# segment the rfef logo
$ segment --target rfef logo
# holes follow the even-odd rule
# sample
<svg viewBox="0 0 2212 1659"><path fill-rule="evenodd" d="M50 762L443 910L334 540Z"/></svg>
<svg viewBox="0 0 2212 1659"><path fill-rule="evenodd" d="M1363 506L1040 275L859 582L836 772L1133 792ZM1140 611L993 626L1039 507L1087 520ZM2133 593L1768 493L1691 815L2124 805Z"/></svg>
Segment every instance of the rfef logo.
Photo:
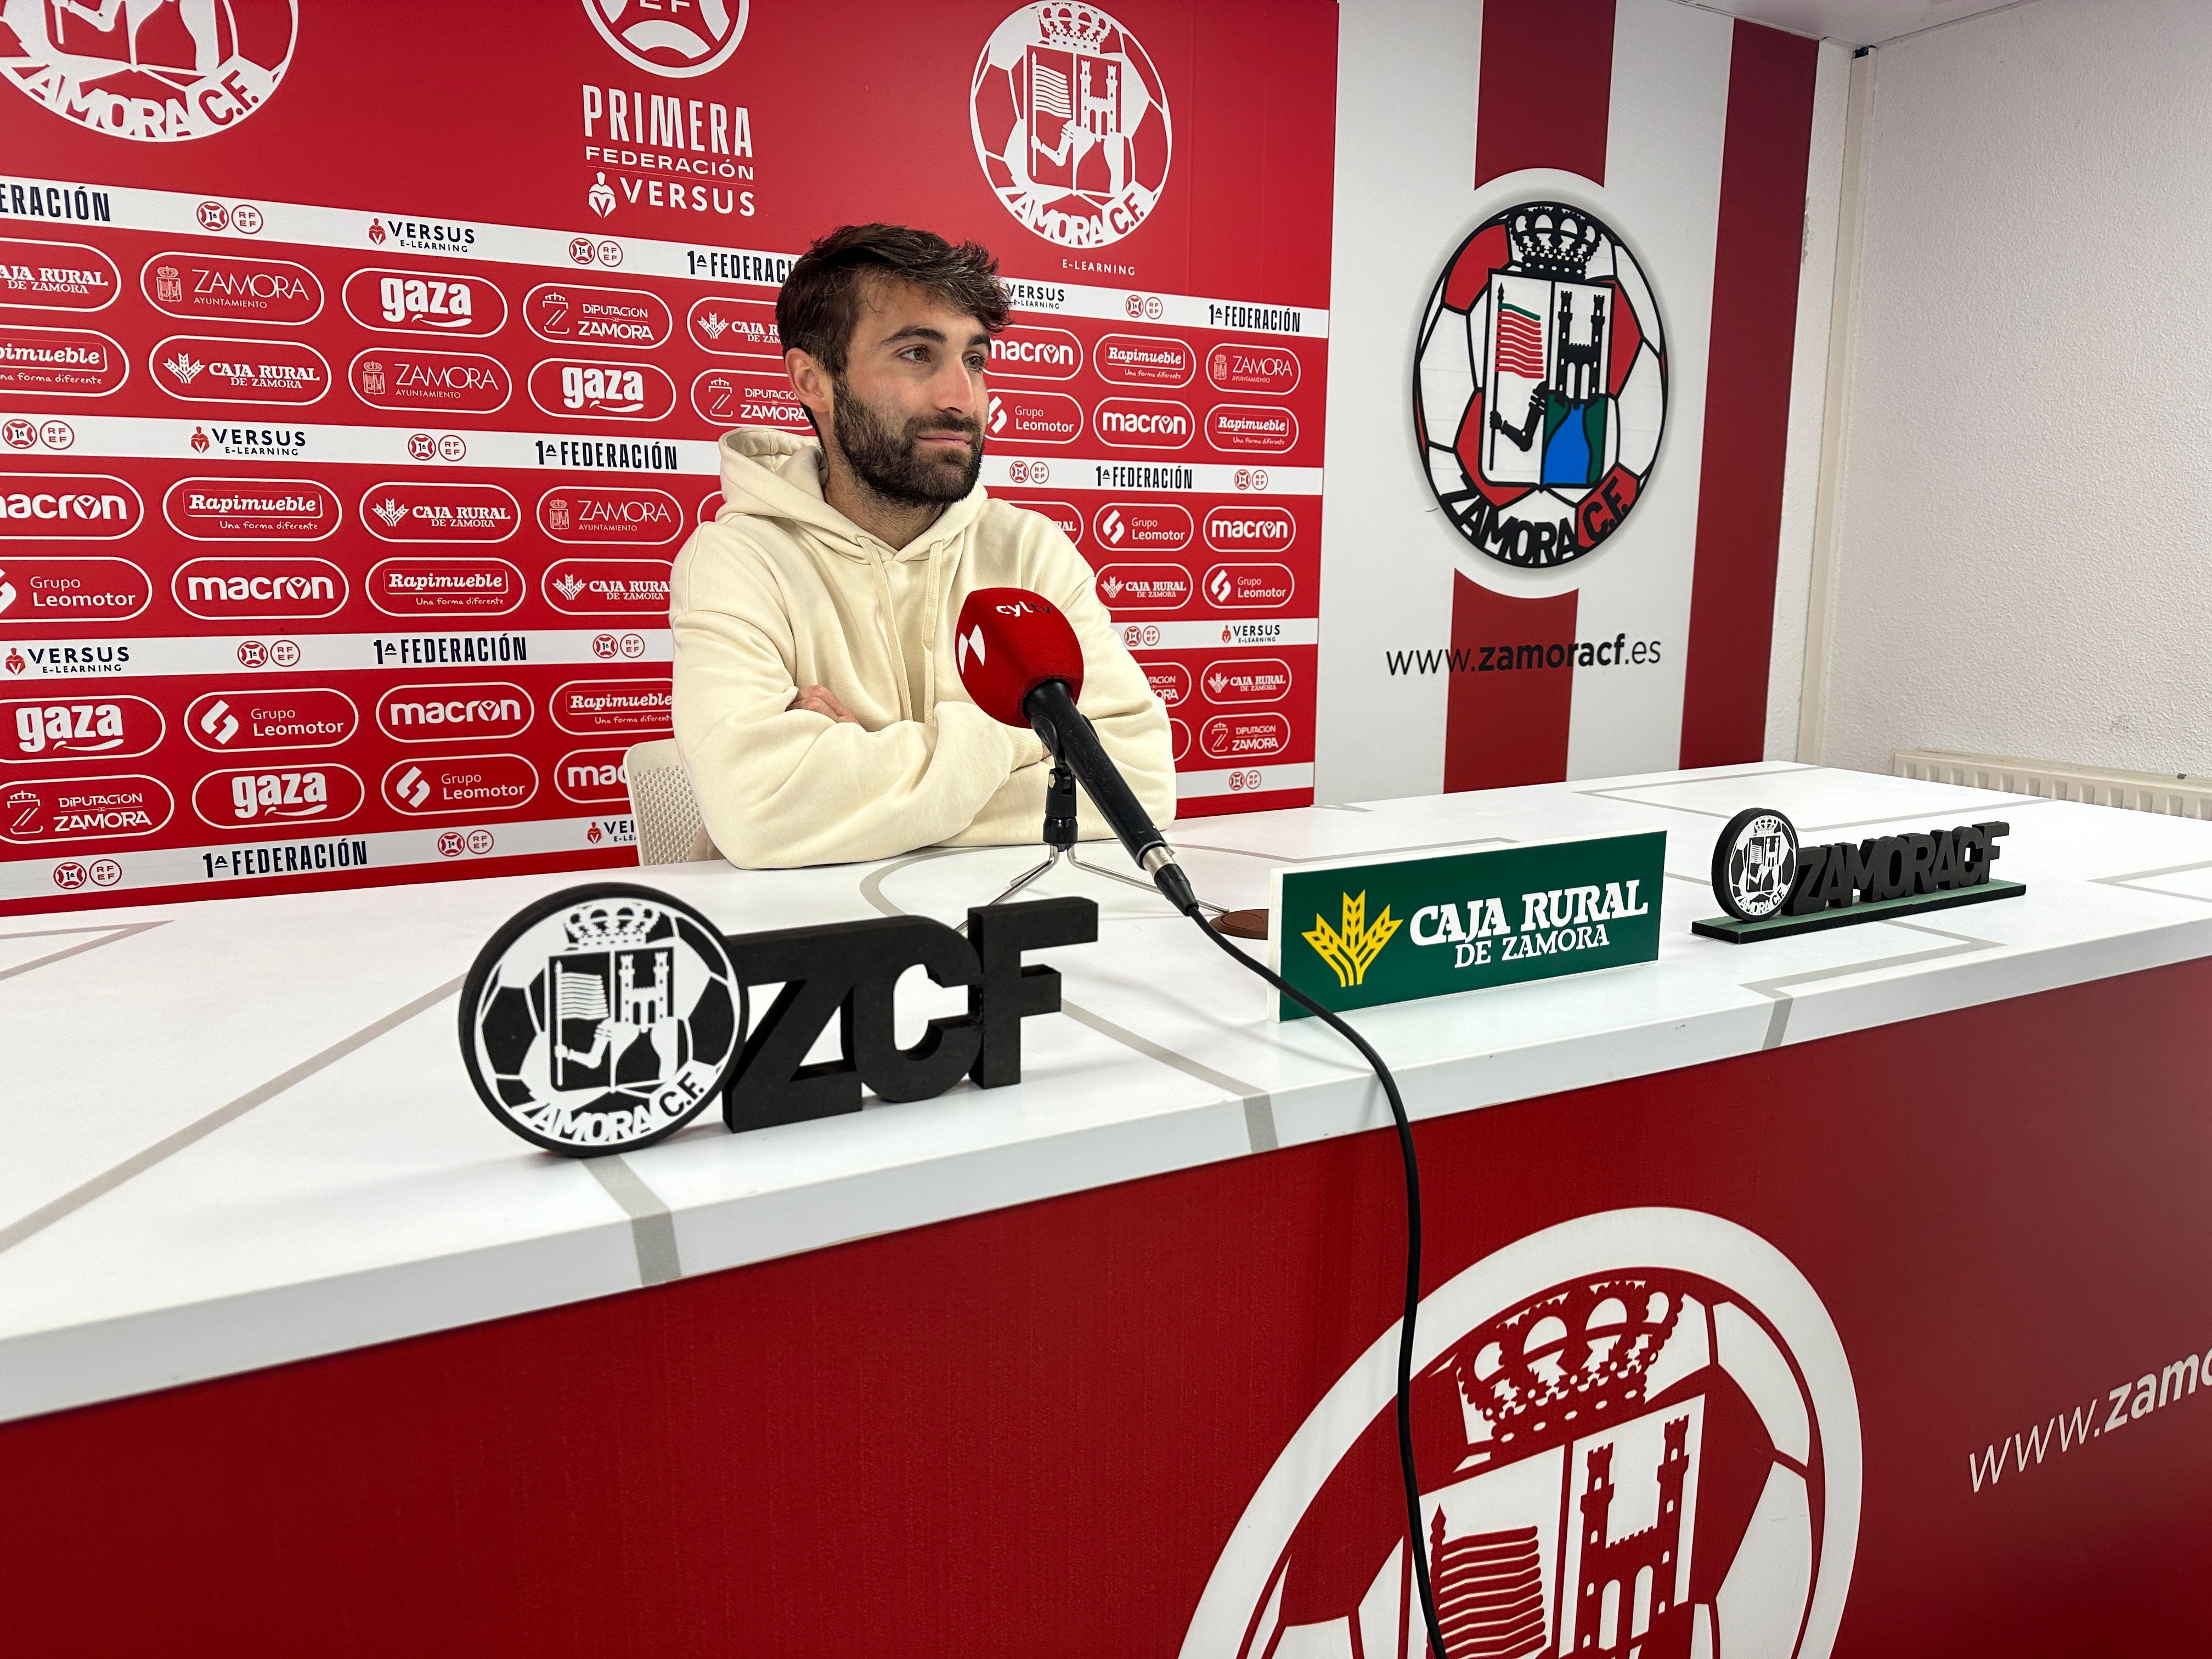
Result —
<svg viewBox="0 0 2212 1659"><path fill-rule="evenodd" d="M143 518L143 501L134 487L112 475L0 472L0 538L35 539L109 540L121 538L137 529Z"/></svg>
<svg viewBox="0 0 2212 1659"><path fill-rule="evenodd" d="M728 59L742 39L747 21L749 0L698 0L693 4L672 5L649 0L581 0L585 11L602 39L629 63L656 75L677 79L703 75Z"/></svg>
<svg viewBox="0 0 2212 1659"><path fill-rule="evenodd" d="M194 811L202 820L218 829L289 824L303 821L333 822L350 817L364 804L365 787L357 774L343 765L323 764L310 767L267 769L238 769L208 773L194 786L191 799Z"/></svg>
<svg viewBox="0 0 2212 1659"><path fill-rule="evenodd" d="M1492 216L1456 249L1432 288L1422 323L1413 396L1416 438L1431 488L1450 524L1479 554L1511 567L1554 568L1591 552L1623 523L1648 481L1658 452L1665 416L1667 373L1661 321L1650 289L1634 256L1609 228L1579 207L1528 201Z"/></svg>
<svg viewBox="0 0 2212 1659"><path fill-rule="evenodd" d="M284 339L242 339L179 334L162 340L149 351L149 362L155 383L170 397L186 401L305 405L319 402L329 390L332 374L322 354L301 342Z"/></svg>
<svg viewBox="0 0 2212 1659"><path fill-rule="evenodd" d="M147 753L158 745L166 730L163 717L154 703L138 696L118 696L80 700L20 699L0 703L0 759L18 763L81 758L126 758Z"/></svg>
<svg viewBox="0 0 2212 1659"><path fill-rule="evenodd" d="M187 705L180 721L186 736L198 746L217 753L270 750L310 750L333 747L348 741L360 727L357 706L343 693L330 688L293 687L281 690L226 689L202 693Z"/></svg>
<svg viewBox="0 0 2212 1659"><path fill-rule="evenodd" d="M387 805L410 817L514 811L526 805L538 793L538 773L530 762L519 755L503 754L449 756L403 759L388 769L381 780L381 793Z"/></svg>
<svg viewBox="0 0 2212 1659"><path fill-rule="evenodd" d="M349 592L344 572L332 562L317 557L263 556L215 556L191 560L180 566L172 579L172 594L178 606L191 616L213 620L245 620L328 617L343 608Z"/></svg>
<svg viewBox="0 0 2212 1659"><path fill-rule="evenodd" d="M135 0L98 9L73 3L11 4L0 25L0 69L34 101L98 134L143 142L188 141L229 131L272 96L289 65L296 34L296 0Z"/></svg>
<svg viewBox="0 0 2212 1659"><path fill-rule="evenodd" d="M380 692L375 705L376 723L387 736L405 743L506 738L518 735L529 727L534 714L530 696L521 687L507 682L396 684Z"/></svg>
<svg viewBox="0 0 2212 1659"><path fill-rule="evenodd" d="M505 405L512 392L508 372L497 360L482 354L376 345L356 355L349 368L349 382L356 397L370 407L389 410L441 415L494 413Z"/></svg>
<svg viewBox="0 0 2212 1659"><path fill-rule="evenodd" d="M325 299L320 281L309 268L291 261L208 252L194 253L172 249L151 256L141 268L141 293L154 308L175 318L219 322L238 321L295 326L313 319L321 311Z"/></svg>
<svg viewBox="0 0 2212 1659"><path fill-rule="evenodd" d="M128 379L131 366L119 343L104 333L86 330L0 325L0 395L87 398L105 396L121 388Z"/></svg>
<svg viewBox="0 0 2212 1659"><path fill-rule="evenodd" d="M1765 1240L1732 1223L1699 1212L1653 1207L1589 1214L1515 1240L1428 1293L1418 1311L1413 1415L1422 1550L1448 1629L1494 1634L1488 1652L1828 1659L1854 1564L1861 1507L1862 1441L1850 1370L1833 1324L1805 1276ZM1416 1659L1425 1649L1403 1533L1375 1528L1375 1484L1338 1476L1395 1466L1391 1326L1324 1393L1259 1484L1200 1595L1181 1649L1182 1659L1325 1650L1346 1627L1370 1632L1369 1659Z"/></svg>
<svg viewBox="0 0 2212 1659"><path fill-rule="evenodd" d="M121 620L138 614L151 599L150 578L137 562L115 556L82 555L44 556L9 554L0 556L0 623L91 623Z"/></svg>
<svg viewBox="0 0 2212 1659"><path fill-rule="evenodd" d="M507 319L507 302L496 283L472 276L372 266L355 270L341 289L343 307L354 320L370 331L485 337L499 331Z"/></svg>
<svg viewBox="0 0 2212 1659"><path fill-rule="evenodd" d="M1141 45L1115 18L1082 0L1039 0L1012 12L994 28L976 63L970 89L971 135L986 179L1007 210L1032 233L1064 247L1105 247L1134 232L1152 211L1167 181L1172 156L1172 126L1162 78Z"/></svg>

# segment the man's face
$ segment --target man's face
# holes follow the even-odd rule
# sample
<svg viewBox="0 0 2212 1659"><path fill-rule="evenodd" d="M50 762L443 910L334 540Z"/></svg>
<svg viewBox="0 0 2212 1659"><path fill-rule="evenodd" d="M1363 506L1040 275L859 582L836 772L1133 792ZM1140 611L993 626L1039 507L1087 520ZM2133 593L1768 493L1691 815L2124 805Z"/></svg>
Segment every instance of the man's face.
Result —
<svg viewBox="0 0 2212 1659"><path fill-rule="evenodd" d="M864 284L862 305L842 374L828 378L834 397L830 428L839 450L859 478L886 500L913 505L948 502L966 496L980 475L989 337L977 318L956 311L909 283L873 278Z"/></svg>

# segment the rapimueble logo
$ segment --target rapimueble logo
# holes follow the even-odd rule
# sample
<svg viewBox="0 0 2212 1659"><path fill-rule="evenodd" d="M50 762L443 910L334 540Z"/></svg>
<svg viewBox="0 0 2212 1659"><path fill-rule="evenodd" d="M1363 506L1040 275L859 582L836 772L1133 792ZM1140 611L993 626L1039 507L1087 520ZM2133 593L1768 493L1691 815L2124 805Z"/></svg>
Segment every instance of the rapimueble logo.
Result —
<svg viewBox="0 0 2212 1659"><path fill-rule="evenodd" d="M1458 534L1485 557L1518 568L1553 568L1588 555L1620 527L1649 482L1663 430L1667 388L1665 344L1656 301L1634 256L1608 225L1578 207L1542 201L1519 204L1489 218L1455 249L1431 292L1422 324L1412 392L1415 433L1429 484Z"/></svg>
<svg viewBox="0 0 2212 1659"><path fill-rule="evenodd" d="M226 131L252 114L272 95L289 66L297 33L297 0L10 0L0 21L0 69L21 91L52 112L97 133L141 142L187 141Z"/></svg>
<svg viewBox="0 0 2212 1659"><path fill-rule="evenodd" d="M1115 17L1080 0L1040 0L1009 14L992 33L977 61L969 91L971 131L979 162L994 192L1016 220L1044 240L1071 249L1103 248L1133 233L1153 210L1166 184L1172 155L1172 124L1163 80L1141 44Z"/></svg>

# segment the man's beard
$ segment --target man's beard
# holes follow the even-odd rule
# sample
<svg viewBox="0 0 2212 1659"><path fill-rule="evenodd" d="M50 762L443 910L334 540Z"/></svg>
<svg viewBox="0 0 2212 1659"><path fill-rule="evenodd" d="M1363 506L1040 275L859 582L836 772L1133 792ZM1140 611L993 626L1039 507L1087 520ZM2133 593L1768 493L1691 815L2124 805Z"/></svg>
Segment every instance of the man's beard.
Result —
<svg viewBox="0 0 2212 1659"><path fill-rule="evenodd" d="M914 418L895 431L871 406L852 393L841 375L836 378L833 427L839 448L859 480L881 498L905 506L939 505L965 498L980 477L983 435L979 420L953 421L939 416ZM919 448L917 436L924 432L964 432L969 440L964 465Z"/></svg>

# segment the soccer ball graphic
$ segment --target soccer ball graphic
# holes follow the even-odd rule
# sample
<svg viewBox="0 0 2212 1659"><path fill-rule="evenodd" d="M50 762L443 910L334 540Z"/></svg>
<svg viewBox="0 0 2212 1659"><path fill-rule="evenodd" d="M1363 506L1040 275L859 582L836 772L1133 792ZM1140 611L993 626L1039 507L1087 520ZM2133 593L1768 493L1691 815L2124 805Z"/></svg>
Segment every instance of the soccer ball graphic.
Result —
<svg viewBox="0 0 2212 1659"><path fill-rule="evenodd" d="M1414 428L1425 475L1449 521L1479 553L1510 567L1548 570L1592 552L1625 522L1650 477L1663 431L1667 383L1664 335L1653 294L1635 258L1607 225L1576 206L1534 200L1512 206L1486 220L1456 248L1434 284L1423 316L1413 391Z"/></svg>
<svg viewBox="0 0 2212 1659"><path fill-rule="evenodd" d="M471 1080L487 1107L513 1132L547 1150L589 1155L641 1147L676 1132L700 1111L726 1079L748 1023L746 999L715 928L696 912L661 893L621 884L571 889L536 902L503 925L480 952L462 988L460 1043Z"/></svg>
<svg viewBox="0 0 2212 1659"><path fill-rule="evenodd" d="M701 0L680 11L631 0L584 0L585 9L604 40L626 59L641 68L673 79L705 74L726 61L740 40L747 22L749 0Z"/></svg>

